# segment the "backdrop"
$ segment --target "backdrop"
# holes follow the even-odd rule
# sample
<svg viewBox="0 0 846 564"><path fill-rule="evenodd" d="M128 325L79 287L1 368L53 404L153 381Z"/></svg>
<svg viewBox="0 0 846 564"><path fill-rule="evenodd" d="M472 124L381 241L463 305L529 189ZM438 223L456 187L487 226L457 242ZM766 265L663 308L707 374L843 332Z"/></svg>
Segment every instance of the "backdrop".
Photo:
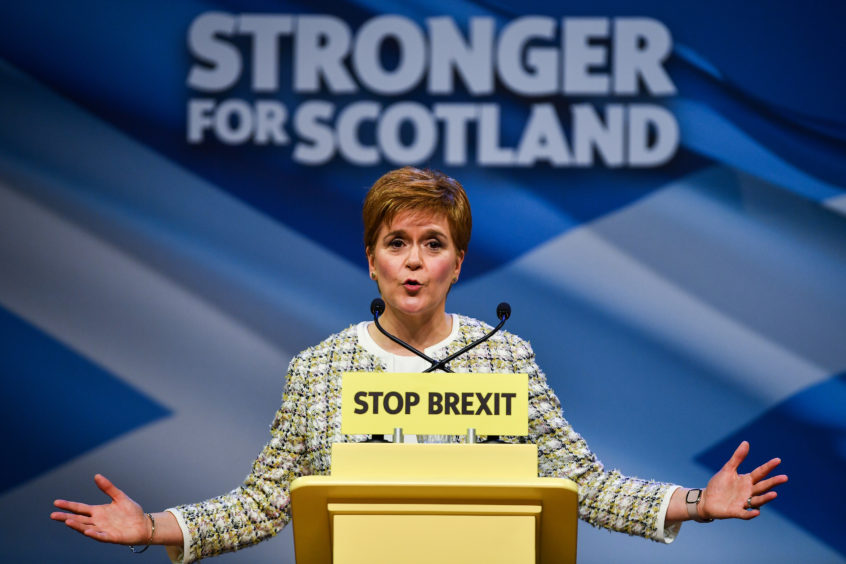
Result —
<svg viewBox="0 0 846 564"><path fill-rule="evenodd" d="M294 353L364 318L376 290L366 273L359 208L367 187L386 170L407 164L440 168L464 183L473 205L475 227L461 280L451 293L448 309L493 321L497 302L510 301L514 312L507 328L531 341L570 421L607 465L643 477L701 487L743 438L753 445L746 469L777 455L791 480L755 521L684 525L675 543L665 546L580 525L579 562L843 562L846 558L846 294L846 107L844 9L838 2L558 2L476 0L430 1L185 1L172 3L44 0L0 5L0 417L6 448L0 471L0 543L7 561L106 563L137 560L126 548L96 544L49 520L53 498L102 500L91 477L101 471L150 511L206 498L238 486L263 443L283 390L286 365ZM274 539L220 562L294 562L289 529Z"/></svg>

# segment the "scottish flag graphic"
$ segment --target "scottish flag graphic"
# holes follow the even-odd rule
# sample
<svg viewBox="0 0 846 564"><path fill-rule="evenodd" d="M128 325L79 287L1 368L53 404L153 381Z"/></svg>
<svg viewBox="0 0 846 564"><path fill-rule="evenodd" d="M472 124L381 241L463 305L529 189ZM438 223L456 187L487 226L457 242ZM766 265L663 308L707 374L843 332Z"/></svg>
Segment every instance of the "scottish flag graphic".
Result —
<svg viewBox="0 0 846 564"><path fill-rule="evenodd" d="M463 182L473 206L474 229L461 280L451 291L446 309L492 322L499 301L513 306L507 329L530 341L568 419L607 467L641 477L702 488L743 439L752 443L742 473L777 455L790 479L755 520L687 523L669 546L579 525L578 562L846 562L846 78L845 8L834 2L681 3L567 2L222 1L173 3L39 0L0 5L0 372L5 450L0 478L0 537L4 562L114 563L138 559L126 547L95 543L48 519L54 498L105 501L91 478L101 472L150 512L211 497L238 487L266 440L292 355L367 317L377 289L368 278L359 208L368 188L384 171L406 164L439 168ZM295 562L290 529L267 542L219 558L221 562ZM439 60L453 60L433 39L464 38L479 61L437 75ZM386 40L367 63L367 33L387 21L409 32ZM514 22L537 25L508 64L507 30L520 30ZM277 21L274 49L246 31ZM630 46L642 59L625 59L625 32L642 33ZM547 59L555 69L551 91L543 85ZM639 115L651 119L637 137Z"/></svg>

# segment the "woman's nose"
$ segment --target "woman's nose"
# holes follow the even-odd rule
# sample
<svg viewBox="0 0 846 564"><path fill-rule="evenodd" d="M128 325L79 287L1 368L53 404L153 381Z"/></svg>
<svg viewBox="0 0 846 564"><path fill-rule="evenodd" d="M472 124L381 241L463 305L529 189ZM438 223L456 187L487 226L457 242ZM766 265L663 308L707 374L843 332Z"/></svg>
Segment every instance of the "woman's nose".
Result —
<svg viewBox="0 0 846 564"><path fill-rule="evenodd" d="M422 263L421 259L420 252L417 246L412 246L409 251L407 258L406 263L408 267L413 269L419 267Z"/></svg>

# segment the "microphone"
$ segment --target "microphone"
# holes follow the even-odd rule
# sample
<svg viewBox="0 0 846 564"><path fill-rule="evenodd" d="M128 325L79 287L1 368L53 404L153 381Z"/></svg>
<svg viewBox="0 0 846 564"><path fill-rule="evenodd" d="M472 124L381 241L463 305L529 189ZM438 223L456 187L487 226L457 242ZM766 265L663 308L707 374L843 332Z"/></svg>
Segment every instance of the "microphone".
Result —
<svg viewBox="0 0 846 564"><path fill-rule="evenodd" d="M385 312L385 302L380 298L375 298L371 303L370 310L374 317L374 323L379 331L394 342L419 356L431 364L435 365L439 362L422 352L386 331L381 325L378 318ZM450 369L444 368L444 372L452 372Z"/></svg>
<svg viewBox="0 0 846 564"><path fill-rule="evenodd" d="M497 305L496 312L497 318L501 320L504 318L506 320L510 318L511 312L511 307L507 302L502 302Z"/></svg>

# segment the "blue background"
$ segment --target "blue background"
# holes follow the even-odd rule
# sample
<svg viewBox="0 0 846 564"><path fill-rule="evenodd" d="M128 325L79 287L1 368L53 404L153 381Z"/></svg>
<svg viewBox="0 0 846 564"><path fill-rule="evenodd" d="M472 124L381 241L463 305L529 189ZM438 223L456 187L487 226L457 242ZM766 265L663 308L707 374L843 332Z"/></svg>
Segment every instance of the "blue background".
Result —
<svg viewBox="0 0 846 564"><path fill-rule="evenodd" d="M444 167L437 155L428 163L461 179L473 202L474 232L461 280L451 293L448 309L493 321L495 304L509 300L514 312L507 328L531 341L570 421L607 465L646 478L702 487L743 438L753 445L745 470L778 455L791 480L757 520L684 525L677 541L668 547L580 525L579 562L846 562L846 485L846 146L845 9L837 2L591 2L404 2L180 2L171 4L91 1L5 3L0 8L0 361L2 428L9 446L0 476L0 538L8 561L109 563L134 558L125 547L97 545L48 520L53 498L101 499L90 477L102 471L150 511L206 498L237 486L266 438L292 354L367 316L375 290L366 273L359 210L366 188L391 165L356 167L337 158L323 167L305 167L291 161L289 148L185 143L188 68L187 28L204 11L336 14L354 27L377 14L396 13L415 20L449 13L462 26L471 15L493 15L500 26L523 14L653 17L668 26L674 41L666 67L678 94L659 100L679 121L682 145L670 164L653 169ZM221 557L222 562L294 562L289 530L246 552ZM501 103L505 123L519 123L532 102L501 91L480 101ZM419 91L408 97L432 101Z"/></svg>

